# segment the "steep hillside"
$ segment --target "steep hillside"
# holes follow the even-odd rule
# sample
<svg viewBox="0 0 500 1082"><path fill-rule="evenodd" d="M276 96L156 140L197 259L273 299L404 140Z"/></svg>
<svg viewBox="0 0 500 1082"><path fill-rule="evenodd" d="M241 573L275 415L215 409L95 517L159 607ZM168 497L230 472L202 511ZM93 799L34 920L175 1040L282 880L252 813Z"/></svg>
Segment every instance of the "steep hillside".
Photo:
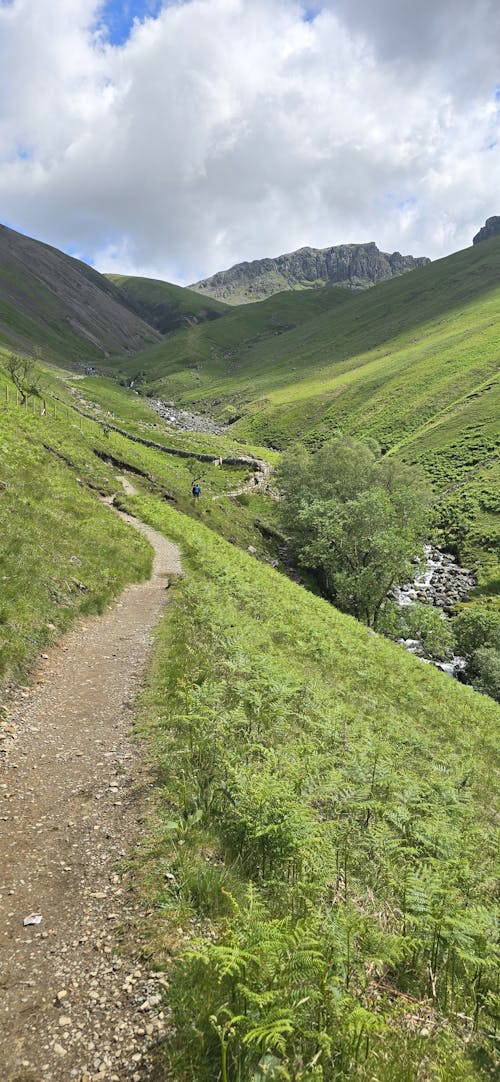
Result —
<svg viewBox="0 0 500 1082"><path fill-rule="evenodd" d="M227 305L210 298L203 299L192 290L159 280L114 274L107 276L118 288L127 303L131 304L140 315L163 335L184 327L215 319L227 312Z"/></svg>
<svg viewBox="0 0 500 1082"><path fill-rule="evenodd" d="M498 578L498 509L495 492L499 439L499 368L500 240L498 236L361 294L331 289L277 295L259 304L240 307L213 324L189 329L128 361L123 369L130 374L142 373L142 389L211 413L230 422L233 436L281 448L299 438L314 446L340 431L357 436L369 435L408 461L421 463L441 497L471 493L477 506L477 531L468 558L479 552L490 568L488 580L492 586Z"/></svg>
<svg viewBox="0 0 500 1082"><path fill-rule="evenodd" d="M142 393L174 398L180 402L196 401L201 411L215 410L220 418L235 416L233 401L242 402L229 389L234 378L238 381L245 372L247 355L251 357L253 349L272 351L278 337L312 321L324 312L329 312L333 322L336 314L354 302L354 294L326 287L321 290L297 293L281 293L257 304L228 307L221 318L208 323L195 325L170 335L156 345L130 358L107 362L106 368L111 373L135 382ZM250 389L249 401L253 396L254 386L250 361L248 379L243 376ZM221 389L221 397L215 400L210 390L216 383ZM293 365L288 371L288 376L296 369ZM269 365L268 376L272 379L272 369ZM223 390L227 378L227 387Z"/></svg>
<svg viewBox="0 0 500 1082"><path fill-rule="evenodd" d="M158 332L140 318L117 288L103 276L81 261L72 258L52 247L18 233L4 226L0 226L0 344L18 351L31 351L38 346L48 360L96 362L111 355L133 353L160 339Z"/></svg>
<svg viewBox="0 0 500 1082"><path fill-rule="evenodd" d="M101 506L98 495L124 494L122 477L195 518L206 521L230 541L270 559L276 555L272 535L275 504L262 488L245 497L245 506L227 494L243 489L252 480L259 451L224 438L173 431L136 395L109 382L40 366L43 398L30 398L27 407L16 405L16 396L3 369L0 355L0 681L23 674L35 654L60 629L64 629L81 612L100 611L128 580L146 575L151 558L144 543ZM190 495L194 478L201 482L203 498L197 506Z"/></svg>
<svg viewBox="0 0 500 1082"><path fill-rule="evenodd" d="M135 512L180 544L187 578L175 591L175 608L162 636L142 717L161 767L161 799L146 869L157 965L178 963L168 982L174 1032L159 1053L162 1072L183 1082L211 1082L227 1066L227 1079L276 1077L329 1081L412 1082L415 1078L468 1082L495 1074L494 1023L497 973L494 884L498 857L494 808L498 798L498 707L425 665L254 560L150 498L131 501Z"/></svg>
<svg viewBox="0 0 500 1082"><path fill-rule="evenodd" d="M378 408L393 420L395 397L388 411L386 393L397 388L396 411L407 414L391 437L395 442L433 415L438 402L440 409L473 388L497 368L496 308L500 291L500 238L494 238L360 294L326 288L308 293L282 294L257 305L240 307L214 323L188 329L127 361L122 370L127 373L142 369L144 389L177 397L180 401L218 411L227 402L246 415L239 427L260 427L274 442L305 436L313 429L312 419L327 417L334 423L348 416L353 426L364 410L373 413L373 396L379 391ZM414 388L420 384L428 405L415 415ZM386 436L379 416L376 426L383 440ZM431 400L438 387L437 402Z"/></svg>
<svg viewBox="0 0 500 1082"><path fill-rule="evenodd" d="M373 434L387 450L416 434L421 426L432 422L443 410L473 395L481 399L496 378L500 350L497 314L500 297L500 238L495 238L357 296L326 288L314 294L282 295L255 306L242 308L211 326L180 334L127 362L127 371L140 366L145 373L145 386L189 404L205 407L222 417L229 409L241 418L232 428L233 433L281 446L295 439L322 440L340 428L355 434ZM287 329L284 303L289 302L288 317L296 323Z"/></svg>
<svg viewBox="0 0 500 1082"><path fill-rule="evenodd" d="M317 288L327 283L352 290L364 290L377 283L427 264L429 259L401 255L398 251L391 254L380 252L375 243L371 242L366 244L351 244L319 249L307 247L275 258L268 258L241 263L194 284L191 288L205 295L223 300L227 303L236 304L258 301L281 291Z"/></svg>

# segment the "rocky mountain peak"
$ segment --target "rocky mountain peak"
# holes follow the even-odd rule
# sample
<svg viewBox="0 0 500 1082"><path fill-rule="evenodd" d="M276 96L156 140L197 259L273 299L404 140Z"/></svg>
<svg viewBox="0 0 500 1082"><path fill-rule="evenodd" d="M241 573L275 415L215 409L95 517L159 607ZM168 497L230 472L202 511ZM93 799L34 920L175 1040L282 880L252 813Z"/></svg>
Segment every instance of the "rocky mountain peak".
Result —
<svg viewBox="0 0 500 1082"><path fill-rule="evenodd" d="M307 246L296 251L273 258L266 258L238 264L228 270L220 272L190 287L197 292L234 304L260 300L279 292L290 290L318 288L328 284L351 290L363 290L385 280L427 264L429 260L424 257L403 256L397 251L390 254L379 251L374 241L361 244L347 244L318 249Z"/></svg>
<svg viewBox="0 0 500 1082"><path fill-rule="evenodd" d="M491 216L486 220L485 224L474 237L473 240L474 245L482 241L489 239L494 236L500 234L500 216Z"/></svg>

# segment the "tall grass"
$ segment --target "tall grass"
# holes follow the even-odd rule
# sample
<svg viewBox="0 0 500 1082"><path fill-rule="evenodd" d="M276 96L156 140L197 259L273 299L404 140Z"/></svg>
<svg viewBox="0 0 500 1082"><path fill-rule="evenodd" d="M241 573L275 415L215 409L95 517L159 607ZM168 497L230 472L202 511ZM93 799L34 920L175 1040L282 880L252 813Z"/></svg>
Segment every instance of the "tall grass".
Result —
<svg viewBox="0 0 500 1082"><path fill-rule="evenodd" d="M484 697L458 685L284 579L151 499L135 500L137 512L182 544L188 579L178 588L163 635L144 712L145 723L153 731L161 766L162 842L157 842L158 920L163 920L165 949L172 950L178 925L197 928L191 943L180 954L169 995L177 1031L165 1051L168 1066L178 1080L293 1079L474 1079L494 1070L499 963L495 904L498 863L494 809L498 794L498 708Z"/></svg>

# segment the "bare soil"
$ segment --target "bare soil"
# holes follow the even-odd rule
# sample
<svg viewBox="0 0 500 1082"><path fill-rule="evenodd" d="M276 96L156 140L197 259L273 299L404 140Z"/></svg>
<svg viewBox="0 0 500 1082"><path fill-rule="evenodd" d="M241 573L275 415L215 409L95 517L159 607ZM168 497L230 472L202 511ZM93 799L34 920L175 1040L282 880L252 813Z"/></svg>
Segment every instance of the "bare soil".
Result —
<svg viewBox="0 0 500 1082"><path fill-rule="evenodd" d="M168 1026L164 974L151 972L141 957L141 910L123 862L138 841L150 780L139 746L130 736L134 698L141 685L155 626L168 599L167 577L181 573L178 549L146 525L130 520L147 536L155 550L154 574L148 582L129 586L104 616L82 620L43 657L28 686L17 691L9 705L9 716L3 720L2 763L0 772L0 1076L3 1082L37 1082L148 1079L152 1052ZM32 912L43 916L40 925L24 926L22 920Z"/></svg>

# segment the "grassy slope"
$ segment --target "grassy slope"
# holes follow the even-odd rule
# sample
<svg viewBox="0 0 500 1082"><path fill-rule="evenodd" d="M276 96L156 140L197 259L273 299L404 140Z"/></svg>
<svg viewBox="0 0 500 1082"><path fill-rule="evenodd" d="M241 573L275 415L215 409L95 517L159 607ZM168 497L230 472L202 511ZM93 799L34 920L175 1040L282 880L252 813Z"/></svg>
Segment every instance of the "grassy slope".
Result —
<svg viewBox="0 0 500 1082"><path fill-rule="evenodd" d="M171 910L175 926L191 916L207 918L256 952L257 969L248 974L258 997L271 992L295 1012L295 986L286 976L274 986L265 941L288 911L321 943L321 967L331 966L336 989L327 1009L335 1043L354 1078L353 1010L368 1009L361 1026L390 1027L363 1076L402 1080L386 1066L419 1057L430 1079L432 1062L445 1062L449 1079L478 1078L472 1058L479 1037L464 1056L458 1035L447 1036L438 1001L431 1043L412 1038L403 995L428 996L426 961L441 913L434 900L446 897L447 915L464 949L482 956L483 940L474 920L489 930L493 846L491 817L497 773L493 747L498 711L494 704L418 662L215 536L214 528L238 545L265 549L254 519L273 514L266 500L253 496L245 508L223 495L242 479L242 472L203 466L204 501L194 507L188 495L195 463L148 449L104 428L110 410L123 427L171 438L143 401L104 381L74 379L46 370L46 383L67 405L48 399L49 416L39 417L10 405L2 407L0 492L2 591L0 636L5 676L20 674L47 640L81 611L102 607L126 580L145 574L151 557L146 544L101 506L87 484L108 492L118 489L117 470L95 453L111 456L150 476L129 475L147 495L131 502L137 512L183 544L189 577L179 596L176 621L158 657L153 707L161 721L167 817L177 823L160 855L157 871L170 866L180 893L164 888L160 903ZM228 997L237 1010L239 993L216 974L209 959L209 988L197 971L175 987L174 1003L186 1056L176 1078L212 1078L216 1070L214 1037L202 1006L189 1000L198 986L214 1013ZM315 1056L318 1025L299 1009L287 1047ZM465 961L458 953L454 1009L467 1013L476 1010ZM299 983L311 988L311 1004L318 998L312 958L297 961ZM84 420L70 407L75 393L99 405L98 420ZM253 925L245 888L253 880L259 887L262 922ZM439 953L439 996L444 986L450 939L446 932ZM232 910L220 886L231 889L240 906L238 919L218 925ZM256 1055L239 1038L231 1054L253 1067ZM401 883L408 886L408 932L401 936ZM345 929L356 927L355 950L345 969ZM192 1008L199 1014L203 1044L192 1043ZM279 839L264 868L262 838L275 836ZM396 986L396 1001L376 992L377 980ZM228 449L224 438L202 437L217 454ZM161 497L166 491L191 518L173 512ZM480 1000L481 1029L489 1027L490 1004ZM329 884L336 879L342 898L331 906ZM267 807L279 814L261 830ZM428 893L424 918L420 918L421 888ZM490 962L484 962L484 980L490 982Z"/></svg>
<svg viewBox="0 0 500 1082"><path fill-rule="evenodd" d="M78 612L99 611L129 580L146 575L150 564L149 546L98 502L97 493L109 494L123 490L116 476L126 472L134 485L175 502L175 506L197 520L205 521L235 544L254 547L263 557L275 552L259 527L272 529L276 505L266 497L254 494L241 500L228 499L226 493L250 480L253 471L248 466L223 468L158 452L106 429L110 408L124 430L157 441L215 455L240 455L248 448L216 437L171 433L138 397L113 384L96 379L85 380L42 367L47 416L40 416L40 401L30 401L28 410L17 406L11 385L8 407L5 402L6 377L0 373L0 684L10 676L21 675L37 652L57 629L65 628ZM96 422L85 419L72 407L83 398L88 409L92 400ZM193 478L201 480L203 499L196 505L190 496Z"/></svg>
<svg viewBox="0 0 500 1082"><path fill-rule="evenodd" d="M133 352L158 339L158 333L126 305L119 290L103 276L81 261L68 256L56 249L0 225L0 344L13 350L32 352L36 347L49 360L65 363L79 361L89 363L98 361L109 355Z"/></svg>
<svg viewBox="0 0 500 1082"><path fill-rule="evenodd" d="M204 322L227 313L227 305L215 299L208 297L204 298L194 291L174 284L154 279L114 274L107 276L119 289L126 299L133 302L140 314L163 334L179 328L191 322Z"/></svg>
<svg viewBox="0 0 500 1082"><path fill-rule="evenodd" d="M480 510L475 538L465 556L488 563L487 576L492 587L498 576L498 516L493 493L498 479L500 334L498 328L498 306L500 302L500 238L495 238L356 296L325 289L309 296L287 295L225 315L214 327L199 327L133 359L132 365L143 365L159 390L189 404L203 405L219 415L240 418L230 429L236 436L281 447L298 438L316 444L339 432L376 437L383 447L423 466L440 496L452 488L479 496ZM287 318L296 325L287 331Z"/></svg>
<svg viewBox="0 0 500 1082"><path fill-rule="evenodd" d="M80 613L99 611L130 581L148 577L152 553L142 537L129 529L78 482L76 475L44 448L47 424L22 410L0 410L0 490L0 683L23 674L41 648ZM99 479L104 489L109 479L109 471L103 468ZM67 442L72 442L68 431Z"/></svg>
<svg viewBox="0 0 500 1082"><path fill-rule="evenodd" d="M162 343L129 359L114 362L112 371L118 370L130 378L142 373L141 390L151 389L167 398L173 397L180 402L194 402L209 409L217 406L216 398L220 387L222 396L229 403L228 414L236 413L232 405L233 391L224 390L226 379L231 386L234 380L241 382L241 366L249 364L249 375L243 379L249 389L248 400L256 396L250 358L254 348L266 348L291 329L311 320L325 311L332 313L332 318L350 304L352 298L349 293L328 287L311 293L282 294L256 305L246 305L232 309L218 320L193 327L170 336Z"/></svg>
<svg viewBox="0 0 500 1082"><path fill-rule="evenodd" d="M500 242L497 238L388 282L356 297L329 288L311 294L275 297L258 305L241 307L211 326L184 332L133 359L128 365L147 369L149 380L159 379L162 386L171 387L188 402L227 400L245 405L246 416L237 427L242 431L250 428L270 439L285 441L316 432L319 418L326 433L349 415L351 429L367 425L382 438L402 439L436 411L488 378L498 360L498 338L495 327L500 267ZM392 396L389 412L386 394Z"/></svg>
<svg viewBox="0 0 500 1082"><path fill-rule="evenodd" d="M498 798L498 706L459 685L278 575L151 499L132 501L136 512L182 545L187 580L176 589L175 611L163 634L144 713L161 762L161 817L148 868L157 895L154 928L160 962L185 947L183 931L193 920L202 938L176 971L169 996L178 1030L165 1055L176 1079L203 1082L219 1077L220 1047L210 1016L221 1026L236 1017L229 1041L229 1078L251 1078L263 1053L273 1053L297 1079L358 1079L409 1082L416 1078L460 1080L484 1077L477 1057L492 1023L486 986L495 988L494 917L496 830L493 810ZM476 1034L460 1020L478 1011ZM486 983L476 1001L478 966ZM437 991L430 995L429 958Z"/></svg>

